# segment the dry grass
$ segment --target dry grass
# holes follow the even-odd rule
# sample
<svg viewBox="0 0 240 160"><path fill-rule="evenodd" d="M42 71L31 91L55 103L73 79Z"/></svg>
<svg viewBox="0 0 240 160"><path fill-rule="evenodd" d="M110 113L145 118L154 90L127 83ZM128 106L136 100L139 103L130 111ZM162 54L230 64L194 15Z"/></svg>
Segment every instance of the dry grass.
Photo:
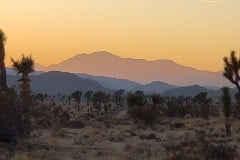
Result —
<svg viewBox="0 0 240 160"><path fill-rule="evenodd" d="M172 157L192 153L194 152L193 148L198 145L193 143L201 140L211 141L226 140L236 145L238 145L240 141L239 130L240 132L240 122L233 119L232 136L230 139L226 139L224 125L224 121L221 117L204 120L200 118L162 118L156 123L151 126L148 126L139 122L135 122L127 117L117 116L101 116L89 116L84 112L76 112L71 115L71 121L77 120L82 122L84 124L84 128L61 126L59 126L59 122L55 122L48 128L34 130L33 135L30 139L22 141L18 144L16 153L10 160L40 160L44 159L53 160L121 160L119 159L143 160L147 159L152 160L161 160L170 159ZM178 147L177 144L181 144L180 149L176 153L167 151L165 147L168 145L174 148ZM205 135L201 135L202 131L204 131ZM70 110L69 112L74 112L74 110Z"/></svg>

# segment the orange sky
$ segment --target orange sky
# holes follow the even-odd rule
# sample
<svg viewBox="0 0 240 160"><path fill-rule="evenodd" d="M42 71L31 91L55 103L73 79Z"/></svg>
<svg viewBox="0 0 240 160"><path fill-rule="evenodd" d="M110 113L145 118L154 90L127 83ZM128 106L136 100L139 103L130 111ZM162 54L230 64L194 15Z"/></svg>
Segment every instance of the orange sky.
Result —
<svg viewBox="0 0 240 160"><path fill-rule="evenodd" d="M142 58L150 60L163 59L171 59L181 64L194 67L200 69L215 71L222 69L222 57L229 54L230 50L240 50L240 0L20 0L6 0L0 2L0 27L6 32L8 39L6 45L7 56L6 59L8 66L10 63L10 57L18 58L23 53L28 54L32 54L36 62L45 65L56 63L80 53L88 53L105 50L122 57Z"/></svg>

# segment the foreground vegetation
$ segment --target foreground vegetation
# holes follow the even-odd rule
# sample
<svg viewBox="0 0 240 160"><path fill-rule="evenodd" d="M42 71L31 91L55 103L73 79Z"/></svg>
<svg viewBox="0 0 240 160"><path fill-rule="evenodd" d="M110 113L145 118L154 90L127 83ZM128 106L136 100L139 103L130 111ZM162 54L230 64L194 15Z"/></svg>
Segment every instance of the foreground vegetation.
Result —
<svg viewBox="0 0 240 160"><path fill-rule="evenodd" d="M163 97L157 94L147 95L142 91L131 92L127 93L123 90L119 90L112 93L108 93L101 91L95 92L89 91L84 93L77 90L70 95L50 95L38 93L35 94L31 92L29 74L34 71L34 62L31 56L23 56L18 60L12 59L13 66L21 77L19 80L19 86L14 88L8 88L6 81L6 71L4 62L5 54L4 43L6 39L3 32L0 30L0 147L0 159L26 160L45 159L51 160L66 159L122 159L137 160L141 159L186 160L238 160L240 151L238 145L240 141L239 130L239 110L240 102L239 98L240 92L239 81L240 60L235 56L235 52L231 53L230 58L224 58L225 66L224 76L232 82L239 90L239 92L232 98L228 87L224 87L222 96L214 99L209 98L206 92L202 92L193 97Z"/></svg>
<svg viewBox="0 0 240 160"><path fill-rule="evenodd" d="M225 128L225 122L223 109L221 105L212 101L208 102L209 98L205 97L206 93L201 93L193 98L189 97L162 97L158 95L146 95L140 91L133 93L123 94L117 98L121 99L123 105L119 106L115 97L118 91L112 95L109 101L105 101L107 93L101 92L93 93L89 101L83 96L79 105L75 98L70 96L50 96L42 94L32 95L30 104L31 116L31 133L29 137L16 137L18 144L9 142L1 143L1 151L2 158L9 159L95 159L167 159L171 160L184 159L238 159L239 150L238 145L240 141L239 133L239 120L232 115L227 122L231 122L231 136L228 135Z"/></svg>

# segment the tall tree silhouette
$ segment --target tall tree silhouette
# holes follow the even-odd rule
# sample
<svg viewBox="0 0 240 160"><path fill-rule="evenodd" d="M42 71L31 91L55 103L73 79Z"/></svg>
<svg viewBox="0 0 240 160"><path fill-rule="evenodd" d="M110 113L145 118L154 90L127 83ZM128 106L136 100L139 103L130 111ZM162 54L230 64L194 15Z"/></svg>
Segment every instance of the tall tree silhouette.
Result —
<svg viewBox="0 0 240 160"><path fill-rule="evenodd" d="M230 55L230 57L224 57L224 69L223 76L227 78L231 83L235 85L238 91L234 96L238 104L238 106L236 112L237 113L239 114L240 112L240 86L239 81L240 83L240 77L239 73L240 69L240 58L237 57L235 51L232 51Z"/></svg>
<svg viewBox="0 0 240 160"><path fill-rule="evenodd" d="M232 51L230 55L230 57L225 57L223 58L224 62L224 69L223 76L225 77L232 83L237 87L239 94L240 92L240 83L239 85L240 77L239 73L240 67L240 59L236 57L235 51Z"/></svg>
<svg viewBox="0 0 240 160"><path fill-rule="evenodd" d="M0 91L8 89L7 88L6 78L6 74L5 61L4 63L5 57L5 46L4 46L6 39L6 37L3 31L0 28Z"/></svg>
<svg viewBox="0 0 240 160"><path fill-rule="evenodd" d="M84 97L87 101L87 106L89 106L91 97L92 97L93 91L87 91L84 95Z"/></svg>
<svg viewBox="0 0 240 160"><path fill-rule="evenodd" d="M23 129L23 133L25 136L29 136L30 134L31 120L30 107L29 107L31 99L30 92L31 92L30 87L30 82L29 73L30 73L34 71L34 61L31 56L27 56L24 55L23 54L21 59L16 61L12 59L11 59L13 64L12 67L16 70L18 74L22 74L22 76L19 80L21 83L21 88L22 106L22 113Z"/></svg>
<svg viewBox="0 0 240 160"><path fill-rule="evenodd" d="M71 96L75 101L76 102L78 107L78 111L80 111L80 105L82 94L83 92L78 90L76 91L74 91Z"/></svg>
<svg viewBox="0 0 240 160"><path fill-rule="evenodd" d="M229 92L229 88L228 87L224 87L223 89L222 87L222 98L223 108L223 112L225 117L225 121L226 131L227 136L231 136L231 126L230 122L231 106L231 97Z"/></svg>
<svg viewBox="0 0 240 160"><path fill-rule="evenodd" d="M118 89L120 90L115 91L113 95L113 99L115 102L117 107L122 107L124 102L124 98L123 95L124 97L124 92L126 92L122 89Z"/></svg>

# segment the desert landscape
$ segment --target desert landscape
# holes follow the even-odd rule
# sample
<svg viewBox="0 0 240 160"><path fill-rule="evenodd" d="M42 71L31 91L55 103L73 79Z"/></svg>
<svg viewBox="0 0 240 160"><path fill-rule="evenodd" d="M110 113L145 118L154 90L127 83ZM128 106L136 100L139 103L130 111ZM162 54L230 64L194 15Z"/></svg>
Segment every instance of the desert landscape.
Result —
<svg viewBox="0 0 240 160"><path fill-rule="evenodd" d="M195 117L186 111L185 117L183 111L167 111L168 115L158 115L157 119L153 123L149 124L137 119L132 118L127 113L127 109L125 104L121 107L114 106L109 109L107 114L103 109L98 113L95 109L90 115L86 103L81 103L81 107L80 112L73 100L69 103L57 101L54 106L47 98L42 101L38 100L32 111L33 115L32 132L30 137L26 139L19 138L17 145L13 146L4 144L1 144L1 159L5 159L12 154L12 159L16 160L25 159L47 159L51 160L66 159L102 159L106 160L125 159L167 159L171 160L180 159L233 159L240 152L238 146L240 138L239 135L239 120L231 119L232 131L232 137L227 137L225 130L224 119L221 108L222 107L218 106L215 114L211 115L206 119L202 117ZM170 115L172 114L180 114L178 115Z"/></svg>
<svg viewBox="0 0 240 160"><path fill-rule="evenodd" d="M240 7L240 0L234 0L136 0L127 1L119 0L53 0L49 1L35 0L9 0L0 2L0 160L240 160L240 61L239 50L240 34L239 29Z"/></svg>

